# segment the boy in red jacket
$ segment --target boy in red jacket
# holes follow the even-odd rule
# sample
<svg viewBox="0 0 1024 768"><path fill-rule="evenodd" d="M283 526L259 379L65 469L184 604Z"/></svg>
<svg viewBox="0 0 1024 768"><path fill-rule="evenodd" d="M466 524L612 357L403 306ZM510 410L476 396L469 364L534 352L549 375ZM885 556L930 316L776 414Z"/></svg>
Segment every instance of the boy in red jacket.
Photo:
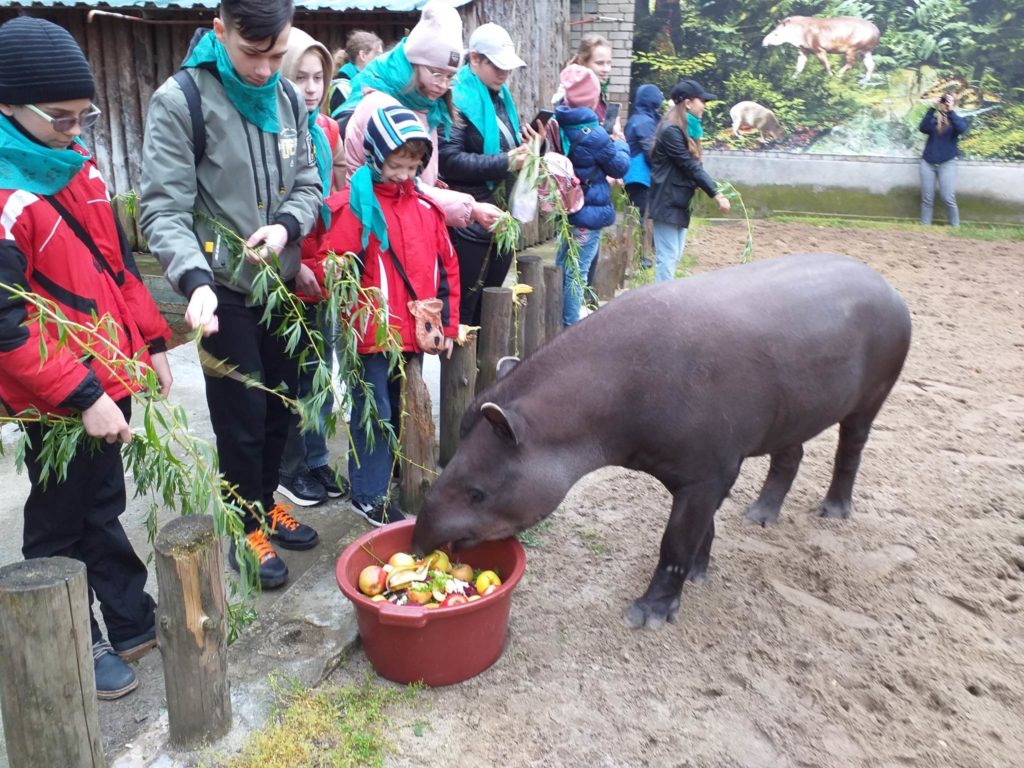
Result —
<svg viewBox="0 0 1024 768"><path fill-rule="evenodd" d="M408 306L410 301L439 298L443 337L439 351L449 353L458 332L459 283L458 262L446 230L443 210L416 189L415 178L428 161L432 148L431 140L413 112L397 105L376 110L367 125L364 140L367 162L352 176L350 188L328 199L332 214L332 225L321 241L319 271L327 254L357 253L363 288L376 288L395 332L400 336L403 353L408 357L422 352L416 341L416 322ZM363 389L357 386L352 393L351 446L349 461L352 507L375 527L403 519L403 512L387 498L393 457L385 435L375 421L365 430L359 420L365 406ZM363 379L371 386L378 415L384 421L396 421L400 411L400 382L376 342L376 326L350 328L358 336L358 350L363 362Z"/></svg>
<svg viewBox="0 0 1024 768"><path fill-rule="evenodd" d="M138 687L137 677L128 663L155 646L154 601L145 591L147 569L135 553L117 517L125 510L126 493L120 444L132 439L128 423L132 390L141 390L143 384L117 361L135 357L155 370L165 396L172 383L165 350L169 329L140 278L129 247L111 208L107 187L78 134L95 123L100 112L91 102L96 87L85 56L69 33L52 22L21 16L0 26L0 284L16 286L52 301L70 321L96 327L95 336L106 340L123 358L98 342L85 348L75 343L58 344L57 328L34 321L34 308L8 291L0 290L0 405L14 415L32 409L48 414L80 414L87 434L104 441L99 449L83 443L73 457L64 480L41 477L41 431L37 423L25 425L29 440L25 458L32 487L24 509L23 555L28 559L63 555L85 562L90 597L98 598L110 642L105 641L95 618L90 616L98 697L115 699Z"/></svg>

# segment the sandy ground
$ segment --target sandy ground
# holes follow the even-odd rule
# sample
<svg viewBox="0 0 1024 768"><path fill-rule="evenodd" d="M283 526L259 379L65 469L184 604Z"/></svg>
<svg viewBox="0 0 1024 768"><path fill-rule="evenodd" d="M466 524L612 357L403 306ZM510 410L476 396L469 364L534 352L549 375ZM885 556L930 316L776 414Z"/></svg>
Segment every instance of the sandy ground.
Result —
<svg viewBox="0 0 1024 768"><path fill-rule="evenodd" d="M624 608L648 585L668 511L669 495L652 477L609 467L576 484L528 556L528 573L514 595L507 647L495 666L465 684L425 691L396 715L390 766L789 766L1020 766L1024 730L1024 245L954 239L936 230L903 233L758 222L755 237L757 259L797 251L838 251L857 256L882 272L905 296L914 314L914 341L906 369L875 425L855 491L855 516L846 522L819 519L812 513L827 487L836 437L834 427L808 444L802 468L775 528L745 525L741 514L756 495L767 469L767 459L750 460L718 514L718 533L709 581L685 589L678 623L655 630L630 630L623 621ZM696 231L687 247L704 271L735 263L741 250L742 228L726 224ZM370 667L359 649L335 675L338 680L360 680Z"/></svg>

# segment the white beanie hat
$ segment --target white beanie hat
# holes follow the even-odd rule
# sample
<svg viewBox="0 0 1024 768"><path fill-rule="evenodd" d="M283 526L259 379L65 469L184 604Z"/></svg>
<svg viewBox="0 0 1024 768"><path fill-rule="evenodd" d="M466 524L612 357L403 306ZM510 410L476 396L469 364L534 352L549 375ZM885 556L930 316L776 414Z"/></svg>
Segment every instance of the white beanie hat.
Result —
<svg viewBox="0 0 1024 768"><path fill-rule="evenodd" d="M463 53L463 31L462 20L457 10L443 0L431 0L423 8L420 20L408 35L404 48L406 57L411 64L455 71L461 64Z"/></svg>

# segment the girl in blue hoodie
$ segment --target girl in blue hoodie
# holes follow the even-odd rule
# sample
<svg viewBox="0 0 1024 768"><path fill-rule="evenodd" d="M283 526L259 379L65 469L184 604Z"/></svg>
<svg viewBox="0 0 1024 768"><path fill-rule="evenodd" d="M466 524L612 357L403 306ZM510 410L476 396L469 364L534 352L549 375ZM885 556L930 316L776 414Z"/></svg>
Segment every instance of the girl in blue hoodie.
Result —
<svg viewBox="0 0 1024 768"><path fill-rule="evenodd" d="M647 157L653 146L654 137L660 119L664 95L656 85L644 84L639 87L634 99L632 112L626 125L624 133L629 146L630 156L630 167L623 181L631 202L640 212L642 217L645 213L651 176Z"/></svg>
<svg viewBox="0 0 1024 768"><path fill-rule="evenodd" d="M599 123L595 109L600 101L600 83L596 75L587 67L571 64L562 71L560 80L565 92L564 103L555 109L555 119L561 134L563 152L568 156L584 191L584 206L576 213L570 215L571 235L579 246L578 270L567 267L568 242L560 241L556 263L563 268L563 324L566 328L578 321L582 293L579 277L586 276L600 246L600 230L615 222L615 214L608 177L622 179L629 168L629 147L624 141L614 141Z"/></svg>

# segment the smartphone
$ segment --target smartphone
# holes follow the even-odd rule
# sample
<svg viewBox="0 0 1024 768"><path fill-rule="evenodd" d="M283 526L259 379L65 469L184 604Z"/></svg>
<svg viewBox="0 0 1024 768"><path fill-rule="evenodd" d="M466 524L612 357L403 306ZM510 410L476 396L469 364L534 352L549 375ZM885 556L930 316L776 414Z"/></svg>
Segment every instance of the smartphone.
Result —
<svg viewBox="0 0 1024 768"><path fill-rule="evenodd" d="M538 121L544 126L546 126L547 122L552 118L554 114L553 110L547 109L540 109L530 123L531 128L535 128Z"/></svg>
<svg viewBox="0 0 1024 768"><path fill-rule="evenodd" d="M621 104L616 102L610 102L608 106L603 126L610 135L613 131L613 130L621 110Z"/></svg>

